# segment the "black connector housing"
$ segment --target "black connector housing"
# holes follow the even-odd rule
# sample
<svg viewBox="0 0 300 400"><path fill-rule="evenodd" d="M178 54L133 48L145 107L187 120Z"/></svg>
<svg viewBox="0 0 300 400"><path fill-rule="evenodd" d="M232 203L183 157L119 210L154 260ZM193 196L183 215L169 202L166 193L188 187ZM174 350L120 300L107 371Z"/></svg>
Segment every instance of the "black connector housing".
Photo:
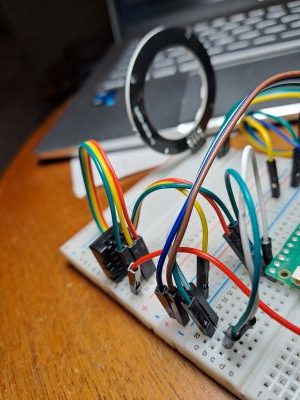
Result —
<svg viewBox="0 0 300 400"><path fill-rule="evenodd" d="M261 242L261 246L263 258L263 260L266 266L273 260L272 243L272 242L271 238L268 238L268 242L266 243L265 244L262 237Z"/></svg>
<svg viewBox="0 0 300 400"><path fill-rule="evenodd" d="M138 260L141 257L149 253L149 252L145 243L142 237L140 235L133 243L133 245L129 248L132 255L134 261ZM142 263L140 267L141 273L143 279L148 280L155 271L156 269L154 264L152 260L149 260L143 263Z"/></svg>
<svg viewBox="0 0 300 400"><path fill-rule="evenodd" d="M169 316L171 318L175 318L173 310L171 304L171 300L168 293L168 287L164 285L162 290L158 287L156 287L155 292L154 292L159 301Z"/></svg>
<svg viewBox="0 0 300 400"><path fill-rule="evenodd" d="M263 258L264 264L263 262L262 271L262 275L266 277L269 280L273 282L276 282L276 279L266 274L265 271L266 267L271 263L273 259L272 244L272 239L270 238L268 238L268 242L266 243L263 242L263 237L261 240L261 246Z"/></svg>
<svg viewBox="0 0 300 400"><path fill-rule="evenodd" d="M223 236L232 249L243 264L245 266L245 261L243 249L240 234L239 226L237 222L233 224L229 224L228 227L230 231L230 235L224 234ZM273 258L272 249L272 242L270 237L268 243L263 243L263 241L261 238L261 246L263 257L263 262L261 266L261 275L265 276L268 280L274 281L273 278L265 274L265 267L271 262ZM249 238L249 243L252 254L253 251L253 243Z"/></svg>
<svg viewBox="0 0 300 400"><path fill-rule="evenodd" d="M128 267L135 261L142 256L148 254L148 250L141 236L138 239L133 241L132 247L128 246L123 235L120 230L120 235L123 246L122 251L118 250L115 240L112 227L111 227L106 231L91 244L90 248L101 267L108 278L117 282L120 282L127 274ZM146 262L140 267L143 278L148 279L155 270L154 264L151 260Z"/></svg>
<svg viewBox="0 0 300 400"><path fill-rule="evenodd" d="M230 234L224 234L223 236L226 241L243 264L245 265L245 262L243 249L240 235L240 231L239 227L238 222L236 222L228 225L229 231L230 229ZM249 238L249 244L252 252L253 248L253 244Z"/></svg>
<svg viewBox="0 0 300 400"><path fill-rule="evenodd" d="M184 307L192 320L193 320L201 332L206 336L211 337L214 335L218 321L218 316L201 293L191 281L189 294L192 299L189 305L185 304L184 303Z"/></svg>
<svg viewBox="0 0 300 400"><path fill-rule="evenodd" d="M130 254L126 246L121 252L118 250L116 245L112 227L111 227L106 231L91 244L90 248L101 267L108 278L117 282L121 281L127 273L127 269L132 261ZM129 263L125 268L127 262Z"/></svg>
<svg viewBox="0 0 300 400"><path fill-rule="evenodd" d="M291 184L292 187L296 188L300 186L300 148L295 147L293 151L292 165Z"/></svg>
<svg viewBox="0 0 300 400"><path fill-rule="evenodd" d="M270 180L271 188L271 193L273 198L279 198L280 196L280 188L278 174L277 170L276 161L275 159L271 160L273 161L267 160L267 167Z"/></svg>
<svg viewBox="0 0 300 400"><path fill-rule="evenodd" d="M207 299L209 295L209 270L210 266L209 261L199 257L197 257L196 281L196 285L201 294Z"/></svg>
<svg viewBox="0 0 300 400"><path fill-rule="evenodd" d="M237 336L233 336L232 333L232 326L229 326L225 332L224 333L223 341L222 342L223 346L227 349L231 349L233 347L234 343L241 339L242 336L250 329L252 329L256 322L256 318L254 317L246 323L240 330Z"/></svg>
<svg viewBox="0 0 300 400"><path fill-rule="evenodd" d="M189 316L182 303L182 298L177 289L171 291L169 289L168 293L171 304L171 307L173 311L173 318L175 318L181 325L186 326L189 321Z"/></svg>
<svg viewBox="0 0 300 400"><path fill-rule="evenodd" d="M162 291L156 286L155 294L162 305L168 314L170 318L176 319L181 325L185 326L189 321L189 316L187 312L182 304L182 298L176 289L170 291L167 286L164 286Z"/></svg>

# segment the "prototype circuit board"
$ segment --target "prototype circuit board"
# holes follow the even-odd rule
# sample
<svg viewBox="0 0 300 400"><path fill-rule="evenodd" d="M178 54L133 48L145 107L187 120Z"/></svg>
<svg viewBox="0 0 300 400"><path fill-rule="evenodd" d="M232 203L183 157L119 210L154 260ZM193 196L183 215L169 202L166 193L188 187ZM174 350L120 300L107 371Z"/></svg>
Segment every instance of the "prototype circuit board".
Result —
<svg viewBox="0 0 300 400"><path fill-rule="evenodd" d="M258 311L256 325L231 349L225 349L222 344L223 331L239 317L247 304L245 297L236 286L213 266L210 271L210 290L209 303L219 315L219 321L215 335L211 340L202 334L191 321L185 328L168 316L153 293L156 285L155 276L145 283L138 295L131 294L127 278L118 284L109 280L104 274L90 251L89 246L99 235L95 222L91 222L60 248L63 253L74 266L160 337L212 377L240 398L270 400L281 399L286 400L300 400L300 338L279 325L262 312ZM290 187L291 160L278 159L278 169L282 195L277 200L271 197L264 156L259 156L258 160L268 213L269 234L272 238L274 254L280 253L287 239L298 226L300 218L300 190ZM145 201L140 218L139 232L143 237L150 251L161 248L172 223L183 200L178 191L153 192L151 199ZM277 282L272 282L263 277L260 283L260 298L276 311L299 326L300 322L299 304L300 298L300 289ZM175 158L165 166L150 175L125 194L126 201L131 212L135 201L144 188L153 181L167 177L179 177L192 180L204 153L198 153L185 158ZM232 269L239 278L249 285L248 274L223 238L219 223L210 206L201 201L209 222L209 252L217 257ZM231 151L228 156L216 160L203 186L215 191L225 202L227 198L222 175L228 167L240 169L240 152ZM201 240L199 221L193 216L184 240L184 245L199 247ZM191 256L179 255L178 260L189 281L195 281L195 259ZM249 185L258 209L253 180L249 179Z"/></svg>
<svg viewBox="0 0 300 400"><path fill-rule="evenodd" d="M281 250L273 260L266 268L266 274L290 286L294 286L300 288L300 223L287 240Z"/></svg>

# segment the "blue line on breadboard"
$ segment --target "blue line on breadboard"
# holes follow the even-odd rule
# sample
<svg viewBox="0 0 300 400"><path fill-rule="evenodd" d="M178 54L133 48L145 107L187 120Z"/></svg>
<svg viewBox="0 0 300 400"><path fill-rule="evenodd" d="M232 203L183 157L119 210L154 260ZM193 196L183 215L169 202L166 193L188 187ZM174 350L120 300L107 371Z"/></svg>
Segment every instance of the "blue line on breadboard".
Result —
<svg viewBox="0 0 300 400"><path fill-rule="evenodd" d="M286 210L289 206L294 200L296 196L300 191L300 189L299 187L296 191L291 197L288 202L285 206L273 221L270 225L269 228L272 228L274 224L275 223L276 223L281 216Z"/></svg>

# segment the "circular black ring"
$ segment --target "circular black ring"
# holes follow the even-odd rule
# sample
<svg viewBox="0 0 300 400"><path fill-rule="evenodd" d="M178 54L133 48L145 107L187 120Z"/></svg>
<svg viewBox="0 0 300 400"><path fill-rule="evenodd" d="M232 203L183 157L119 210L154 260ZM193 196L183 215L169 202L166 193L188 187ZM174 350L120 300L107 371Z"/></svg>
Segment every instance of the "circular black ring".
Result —
<svg viewBox="0 0 300 400"><path fill-rule="evenodd" d="M204 140L204 131L212 114L215 97L215 78L213 69L208 54L203 46L189 28L164 28L160 27L155 29L149 33L141 40L133 54L129 64L126 78L125 91L126 106L129 119L133 130L139 133L144 141L151 147L160 152L167 154L174 154L182 152L188 149L195 151L200 147ZM161 136L158 131L151 122L146 111L144 97L144 90L147 72L155 57L160 51L172 46L181 46L187 48L192 52L199 63L199 67L198 72L201 72L206 80L206 99L202 99L202 108L197 111L194 128L184 137L176 140L167 139Z"/></svg>

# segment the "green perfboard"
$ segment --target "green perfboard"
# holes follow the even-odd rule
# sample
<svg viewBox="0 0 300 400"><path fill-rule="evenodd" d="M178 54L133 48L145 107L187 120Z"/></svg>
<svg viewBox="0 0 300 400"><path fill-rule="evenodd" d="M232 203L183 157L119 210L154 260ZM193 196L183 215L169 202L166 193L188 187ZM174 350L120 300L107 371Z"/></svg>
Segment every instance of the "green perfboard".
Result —
<svg viewBox="0 0 300 400"><path fill-rule="evenodd" d="M299 288L300 290L300 285L295 283L292 278L292 274L293 274L297 267L300 267L300 223L290 236L283 246L281 250L276 256L271 263L267 266L265 271L267 275L290 286Z"/></svg>

